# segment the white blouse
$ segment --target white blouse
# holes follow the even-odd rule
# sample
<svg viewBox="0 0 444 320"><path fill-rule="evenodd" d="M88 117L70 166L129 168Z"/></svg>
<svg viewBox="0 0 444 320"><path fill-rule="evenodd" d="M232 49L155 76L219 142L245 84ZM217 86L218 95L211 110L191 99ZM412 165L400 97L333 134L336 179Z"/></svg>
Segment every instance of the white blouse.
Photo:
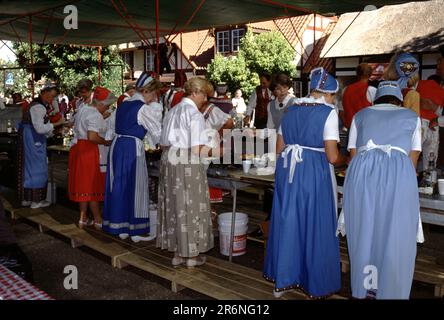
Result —
<svg viewBox="0 0 444 320"><path fill-rule="evenodd" d="M210 144L212 148L216 148L220 143L220 136L218 132L225 124L231 117L230 115L224 112L218 107L211 104L206 108L203 114L205 120L206 128L209 129L209 134L208 136L211 140ZM211 110L211 105L213 107Z"/></svg>
<svg viewBox="0 0 444 320"><path fill-rule="evenodd" d="M162 146L173 146L178 148L187 149L195 146L204 145L211 146L209 142L208 136L205 131L206 127L205 121L202 113L198 109L195 103L191 99L184 97L180 103L168 111L163 123L163 129L160 142Z"/></svg>
<svg viewBox="0 0 444 320"><path fill-rule="evenodd" d="M210 104L206 109L203 114L205 120L206 126L206 128L211 129L220 130L231 117L230 116L230 115L224 112L218 107L212 104ZM213 106L213 107L210 113L210 110L211 106Z"/></svg>
<svg viewBox="0 0 444 320"><path fill-rule="evenodd" d="M30 109L30 114L33 126L37 133L40 134L50 137L52 135L54 127L50 122L44 123L44 120L46 116L47 112L46 108L43 105L39 104L35 104L37 105L33 105Z"/></svg>
<svg viewBox="0 0 444 320"><path fill-rule="evenodd" d="M412 137L412 146L411 151L422 151L421 140L421 121L418 116L416 127ZM356 149L357 135L358 134L355 122L355 118L353 118L349 133L349 137L348 150L352 149ZM387 105L378 105L369 107L376 110L401 110L406 108Z"/></svg>
<svg viewBox="0 0 444 320"><path fill-rule="evenodd" d="M76 119L74 126L74 130L75 136L77 140L88 140L88 131L91 131L104 134L106 130L106 124L101 113L94 107L86 104L77 112Z"/></svg>

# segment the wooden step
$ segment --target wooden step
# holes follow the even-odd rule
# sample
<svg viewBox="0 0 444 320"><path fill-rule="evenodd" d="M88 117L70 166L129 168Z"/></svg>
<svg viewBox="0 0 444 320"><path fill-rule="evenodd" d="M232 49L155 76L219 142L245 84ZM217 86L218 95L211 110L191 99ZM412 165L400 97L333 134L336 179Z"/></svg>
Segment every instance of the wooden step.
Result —
<svg viewBox="0 0 444 320"><path fill-rule="evenodd" d="M90 248L106 256L110 257L113 265L121 268L130 265L171 281L171 289L176 292L183 288L188 288L217 299L274 299L272 294L273 284L264 280L262 274L258 271L212 257L208 257L208 261L205 265L198 268L188 269L184 267L174 268L171 264L171 253L155 248L155 241L135 243L102 232L93 228L79 229L75 224L78 217L78 212L57 205L47 208L42 208L33 210L29 208L20 209L20 216L38 225L41 231L51 230L71 240L71 244L75 247L82 245ZM284 299L306 299L305 295L297 291L284 295Z"/></svg>

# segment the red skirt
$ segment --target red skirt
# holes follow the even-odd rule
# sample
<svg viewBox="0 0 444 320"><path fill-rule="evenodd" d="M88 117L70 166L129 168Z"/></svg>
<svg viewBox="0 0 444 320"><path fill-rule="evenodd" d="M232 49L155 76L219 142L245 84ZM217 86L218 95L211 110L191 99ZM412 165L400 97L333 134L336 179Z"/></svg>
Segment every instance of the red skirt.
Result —
<svg viewBox="0 0 444 320"><path fill-rule="evenodd" d="M210 201L212 203L218 203L222 202L222 189L215 188L209 187Z"/></svg>
<svg viewBox="0 0 444 320"><path fill-rule="evenodd" d="M88 141L89 140L80 140L70 149L69 160L69 182L68 186L69 194L69 199L76 202L103 201L105 193L105 184L106 174L100 171L99 154L98 145Z"/></svg>

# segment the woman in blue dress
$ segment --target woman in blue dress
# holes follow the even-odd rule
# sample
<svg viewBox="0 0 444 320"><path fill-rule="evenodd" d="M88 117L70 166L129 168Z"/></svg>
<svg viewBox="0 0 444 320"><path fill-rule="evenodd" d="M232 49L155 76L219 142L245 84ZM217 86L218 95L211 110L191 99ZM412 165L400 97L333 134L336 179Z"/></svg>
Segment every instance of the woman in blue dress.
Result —
<svg viewBox="0 0 444 320"><path fill-rule="evenodd" d="M143 236L149 233L149 209L148 176L143 139L148 133L155 144L160 140L162 108L157 102L158 92L162 84L145 71L136 82L136 93L129 99L123 102L115 112L115 136L109 152L106 182L106 189L102 229L106 232L116 235L123 239L129 236L135 242L152 240L152 237Z"/></svg>
<svg viewBox="0 0 444 320"><path fill-rule="evenodd" d="M346 230L351 267L351 285L353 298L398 299L409 299L415 264L417 231L420 240L422 238L420 226L419 211L420 206L415 168L421 148L421 123L416 113L408 109L400 107L403 99L399 85L393 81L380 82L375 98L375 105L362 110L356 114L352 122L348 147L352 157L347 173L344 188L343 216L345 217L345 226L341 229L344 234Z"/></svg>
<svg viewBox="0 0 444 320"><path fill-rule="evenodd" d="M312 298L317 298L327 296L338 291L341 287L339 242L335 234L337 214L330 164L339 164L345 160L340 154L336 144L339 140L338 116L333 104L338 90L338 82L320 67L312 71L310 78L310 97L296 100L296 105L289 107L283 118L278 134L276 152L279 158L276 165L275 188L268 245L265 260L264 277L275 283L274 296L279 298L287 289L300 288Z"/></svg>

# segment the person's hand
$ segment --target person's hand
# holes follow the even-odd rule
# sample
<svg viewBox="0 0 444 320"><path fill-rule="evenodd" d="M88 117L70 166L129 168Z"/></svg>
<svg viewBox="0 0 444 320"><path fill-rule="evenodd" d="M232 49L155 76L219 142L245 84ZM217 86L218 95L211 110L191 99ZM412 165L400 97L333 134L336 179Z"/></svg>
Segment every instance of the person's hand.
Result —
<svg viewBox="0 0 444 320"><path fill-rule="evenodd" d="M439 125L438 122L438 118L433 118L435 119L430 120L429 124L429 128L434 131L436 130L435 128Z"/></svg>
<svg viewBox="0 0 444 320"><path fill-rule="evenodd" d="M250 124L250 120L251 120L250 116L245 116L243 122L244 120L244 124L249 125Z"/></svg>
<svg viewBox="0 0 444 320"><path fill-rule="evenodd" d="M113 141L114 140L105 140L105 141L104 145L107 146L111 146L111 145Z"/></svg>

